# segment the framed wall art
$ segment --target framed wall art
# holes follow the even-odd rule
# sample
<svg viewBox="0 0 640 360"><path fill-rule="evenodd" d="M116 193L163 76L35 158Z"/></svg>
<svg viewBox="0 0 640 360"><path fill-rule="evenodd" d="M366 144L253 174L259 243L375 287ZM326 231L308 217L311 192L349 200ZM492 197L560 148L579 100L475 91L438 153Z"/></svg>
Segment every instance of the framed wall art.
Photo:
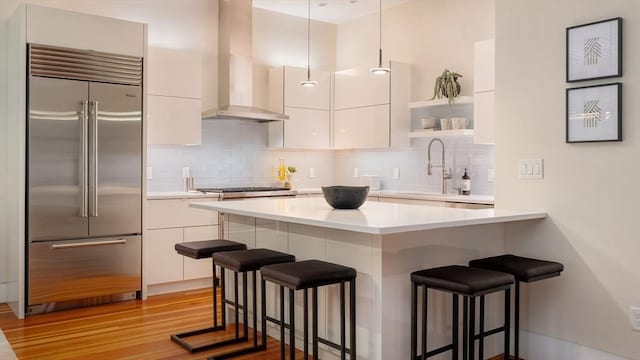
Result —
<svg viewBox="0 0 640 360"><path fill-rule="evenodd" d="M610 19L572 27L566 28L566 81L571 82L618 77L622 77L622 17Z"/></svg>
<svg viewBox="0 0 640 360"><path fill-rule="evenodd" d="M622 141L622 83L613 83L609 84L566 89L566 143L616 141Z"/></svg>

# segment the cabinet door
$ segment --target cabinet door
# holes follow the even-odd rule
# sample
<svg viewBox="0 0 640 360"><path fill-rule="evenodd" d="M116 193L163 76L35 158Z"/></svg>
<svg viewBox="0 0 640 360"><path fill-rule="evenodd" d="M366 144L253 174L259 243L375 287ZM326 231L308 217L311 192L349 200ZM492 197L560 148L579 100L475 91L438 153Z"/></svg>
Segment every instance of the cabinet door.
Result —
<svg viewBox="0 0 640 360"><path fill-rule="evenodd" d="M311 79L319 83L313 87L304 87L300 85L301 81L306 80L307 76L307 70L303 68L284 67L284 106L310 109L325 110L330 110L331 82L331 77L330 72L314 70L311 71Z"/></svg>
<svg viewBox="0 0 640 360"><path fill-rule="evenodd" d="M476 41L474 49L474 85L476 93L496 90L495 89L495 39L491 39L483 41L477 42Z"/></svg>
<svg viewBox="0 0 640 360"><path fill-rule="evenodd" d="M27 42L32 43L80 49L88 49L103 52L142 57L144 53L144 24L111 18L27 4Z"/></svg>
<svg viewBox="0 0 640 360"><path fill-rule="evenodd" d="M203 199L159 199L147 200L147 210L146 215L147 225L147 229L156 229L197 226L218 225L218 213L214 211L193 208L189 206L189 203L196 202L206 202L217 201L217 199L211 198Z"/></svg>
<svg viewBox="0 0 640 360"><path fill-rule="evenodd" d="M212 262L210 258L202 259L192 259L188 257L184 257L184 280L212 277ZM212 240L218 238L218 226L200 226L196 227L190 227L184 228L184 242L195 241Z"/></svg>
<svg viewBox="0 0 640 360"><path fill-rule="evenodd" d="M335 89L334 94L336 110L376 105L386 104L390 103L390 74L372 74L369 69L359 68L357 69L344 70L335 73Z"/></svg>
<svg viewBox="0 0 640 360"><path fill-rule="evenodd" d="M149 95L148 98L148 144L201 144L201 100L196 99Z"/></svg>
<svg viewBox="0 0 640 360"><path fill-rule="evenodd" d="M441 201L424 200L414 199L391 198L386 198L380 197L379 200L380 202L393 203L402 204L419 205L428 206L445 207L447 202Z"/></svg>
<svg viewBox="0 0 640 360"><path fill-rule="evenodd" d="M200 53L161 48L151 47L148 50L148 69L147 73L148 83L148 94L155 95L159 95L197 99L201 99L201 91L202 73L201 58Z"/></svg>
<svg viewBox="0 0 640 360"><path fill-rule="evenodd" d="M284 146L288 148L325 149L330 147L330 111L285 107L285 113L290 116L289 120L284 121Z"/></svg>
<svg viewBox="0 0 640 360"><path fill-rule="evenodd" d="M474 142L478 144L495 144L495 91L490 91L488 92L476 93L474 101L474 125L475 131Z"/></svg>
<svg viewBox="0 0 640 360"><path fill-rule="evenodd" d="M342 149L375 148L382 148L390 146L390 122L389 105L383 105L341 110L335 111L334 116L335 125L334 128L334 142L335 148Z"/></svg>
<svg viewBox="0 0 640 360"><path fill-rule="evenodd" d="M179 254L175 251L175 244L183 242L183 228L172 228L168 229L147 230L144 236L144 262L146 281L147 285L179 281L183 280L183 256Z"/></svg>

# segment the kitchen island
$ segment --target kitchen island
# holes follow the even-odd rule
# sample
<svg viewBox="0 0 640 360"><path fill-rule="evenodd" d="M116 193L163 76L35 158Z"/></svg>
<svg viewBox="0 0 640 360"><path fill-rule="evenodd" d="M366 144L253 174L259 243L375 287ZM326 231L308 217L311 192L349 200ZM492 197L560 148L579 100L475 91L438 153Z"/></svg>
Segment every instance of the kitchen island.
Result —
<svg viewBox="0 0 640 360"><path fill-rule="evenodd" d="M359 359L409 359L410 323L410 273L416 270L454 264L466 264L470 259L500 254L504 251L504 223L514 221L539 221L546 216L544 212L485 209L475 210L374 202L366 202L359 210L334 210L321 198L279 198L216 202L197 202L189 206L220 212L221 235L231 240L246 243L249 248L268 248L293 254L299 260L318 259L353 267L358 271L357 286L357 334ZM445 294L430 292L429 348L446 344L451 335L451 298ZM338 288L329 287L320 291L320 336L336 343L339 339L339 315ZM487 328L498 326L502 320L500 313L500 298L489 297L487 304ZM276 287L268 286L268 314L279 319ZM499 336L494 336L486 342L487 356L499 351ZM302 295L296 294L296 321L302 319ZM322 359L332 358L336 355L325 347ZM300 332L297 347L302 348ZM302 330L302 324L296 323L296 329ZM269 335L277 335L276 331L269 331Z"/></svg>

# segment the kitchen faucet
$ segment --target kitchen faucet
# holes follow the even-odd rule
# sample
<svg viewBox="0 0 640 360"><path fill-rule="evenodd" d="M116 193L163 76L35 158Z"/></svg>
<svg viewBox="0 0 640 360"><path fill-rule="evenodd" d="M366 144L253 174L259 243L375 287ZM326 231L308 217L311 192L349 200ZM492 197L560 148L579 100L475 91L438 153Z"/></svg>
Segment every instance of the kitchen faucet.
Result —
<svg viewBox="0 0 640 360"><path fill-rule="evenodd" d="M432 175L432 167L439 167L442 169L441 174L441 194L447 194L447 185L446 180L451 178L451 170L445 167L445 145L443 141L439 138L434 138L429 142L428 149L428 162L427 175ZM440 142L442 149L442 157L440 165L432 165L431 160L431 147L434 141Z"/></svg>

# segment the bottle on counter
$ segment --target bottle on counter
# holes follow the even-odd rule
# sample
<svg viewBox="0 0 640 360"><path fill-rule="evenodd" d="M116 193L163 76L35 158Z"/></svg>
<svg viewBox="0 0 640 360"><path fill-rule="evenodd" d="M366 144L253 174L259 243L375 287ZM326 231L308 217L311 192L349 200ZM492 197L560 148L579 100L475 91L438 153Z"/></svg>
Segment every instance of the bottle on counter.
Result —
<svg viewBox="0 0 640 360"><path fill-rule="evenodd" d="M280 181L286 181L287 179L287 175L286 168L284 162L284 158L279 158L278 174L277 174L279 182Z"/></svg>
<svg viewBox="0 0 640 360"><path fill-rule="evenodd" d="M464 172L464 173L462 177L462 185L461 189L462 195L470 195L471 191L471 182L470 177L467 172L467 170L465 167Z"/></svg>

